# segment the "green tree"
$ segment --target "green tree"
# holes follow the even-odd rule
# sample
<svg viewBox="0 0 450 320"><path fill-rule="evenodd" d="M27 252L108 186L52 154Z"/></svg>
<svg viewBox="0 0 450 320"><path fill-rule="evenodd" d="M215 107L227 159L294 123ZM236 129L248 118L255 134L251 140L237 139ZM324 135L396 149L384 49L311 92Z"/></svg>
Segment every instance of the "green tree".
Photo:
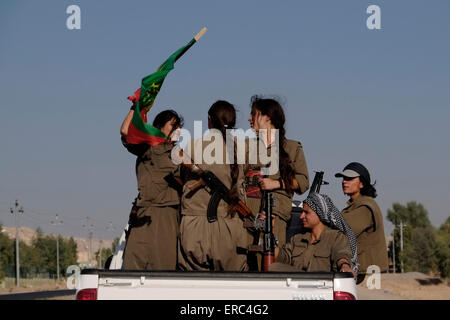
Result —
<svg viewBox="0 0 450 320"><path fill-rule="evenodd" d="M10 239L6 234L2 232L3 228L2 224L0 222L0 282L4 279L5 275L5 272L4 268L8 266L9 267L14 265L14 245L13 240Z"/></svg>
<svg viewBox="0 0 450 320"><path fill-rule="evenodd" d="M441 277L446 278L450 277L450 217L448 217L446 221L441 226L437 232L436 237L436 245L435 256L437 267L440 273Z"/></svg>
<svg viewBox="0 0 450 320"><path fill-rule="evenodd" d="M394 233L396 260L396 269L400 270L402 261L405 272L416 271L427 273L436 269L435 258L435 231L429 220L428 213L422 204L413 201L408 203L404 206L398 203L393 203L393 208L388 210L387 218L395 225ZM400 226L401 221L403 224L403 251L401 251Z"/></svg>
<svg viewBox="0 0 450 320"><path fill-rule="evenodd" d="M118 238L120 237L117 237L113 239L112 245L112 249L113 253L114 253L118 244L120 239Z"/></svg>
<svg viewBox="0 0 450 320"><path fill-rule="evenodd" d="M20 261L20 267L24 277L26 277L28 273L35 271L36 271L36 267L35 263L39 256L39 253L34 250L32 246L28 245L24 242L23 241L19 241Z"/></svg>
<svg viewBox="0 0 450 320"><path fill-rule="evenodd" d="M104 268L106 260L111 256L113 255L120 239L117 236L112 242L111 248L102 248L101 252L101 256L102 266L99 267ZM100 254L100 250L99 250L95 252L95 258L99 263Z"/></svg>
<svg viewBox="0 0 450 320"><path fill-rule="evenodd" d="M3 228L2 224L0 223L0 265L3 266L9 266L14 264L14 241L8 237L5 233L1 232Z"/></svg>
<svg viewBox="0 0 450 320"><path fill-rule="evenodd" d="M61 237L60 238L60 266L61 274L65 276L65 272L70 265L77 265L77 245L73 238L65 239Z"/></svg>
<svg viewBox="0 0 450 320"><path fill-rule="evenodd" d="M395 225L399 225L401 220L405 223L414 228L431 226L427 211L422 204L416 202L416 201L408 202L406 206L404 206L398 203L393 203L393 209L388 209L387 214L387 219Z"/></svg>
<svg viewBox="0 0 450 320"><path fill-rule="evenodd" d="M37 254L34 261L34 264L37 269L41 271L47 271L52 275L56 276L57 270L57 240L56 236L43 234L41 230L38 229L32 244L33 249ZM64 275L68 266L77 264L77 245L73 238L66 239L59 235L58 234L59 257L60 274Z"/></svg>
<svg viewBox="0 0 450 320"><path fill-rule="evenodd" d="M33 238L32 243L33 250L37 253L34 259L34 265L40 272L47 271L53 274L56 274L56 239L52 236L45 235L39 228L36 231L35 237Z"/></svg>

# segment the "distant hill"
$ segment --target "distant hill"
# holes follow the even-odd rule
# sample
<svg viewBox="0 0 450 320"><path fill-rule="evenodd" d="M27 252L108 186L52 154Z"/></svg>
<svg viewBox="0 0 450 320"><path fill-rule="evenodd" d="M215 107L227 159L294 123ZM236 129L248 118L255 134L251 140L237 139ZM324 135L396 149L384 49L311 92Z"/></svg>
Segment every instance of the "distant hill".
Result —
<svg viewBox="0 0 450 320"><path fill-rule="evenodd" d="M89 260L89 239L85 238L79 238L73 237L73 238L77 245L77 259L79 264L88 264ZM102 248L111 248L112 244L112 240L94 239L93 237L92 242L92 261L95 265L95 252L99 250L101 244ZM31 244L33 237L35 237L36 231L30 228L26 227L19 227L19 239L29 245ZM15 235L16 231L15 227L3 227L2 233L3 231L10 239L15 239ZM62 236L63 238L68 239L71 237Z"/></svg>

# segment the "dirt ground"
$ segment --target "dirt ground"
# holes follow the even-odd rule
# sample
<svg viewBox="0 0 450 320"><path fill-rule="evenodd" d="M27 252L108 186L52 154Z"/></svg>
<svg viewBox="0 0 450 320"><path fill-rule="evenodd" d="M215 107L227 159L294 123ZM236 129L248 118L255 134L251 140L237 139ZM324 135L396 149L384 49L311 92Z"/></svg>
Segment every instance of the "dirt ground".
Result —
<svg viewBox="0 0 450 320"><path fill-rule="evenodd" d="M381 277L381 289L368 289L366 282L367 278L361 284L357 286L358 295L358 299L363 300L450 300L450 281L428 276L422 273L416 272L408 272L410 273L382 274Z"/></svg>
<svg viewBox="0 0 450 320"><path fill-rule="evenodd" d="M361 284L357 286L358 299L363 300L450 300L450 282L439 278L431 277L421 273L415 272L400 274L381 274L381 289L368 289L366 281L367 277ZM16 287L14 283L14 279L10 278L0 286L0 294L19 293L40 291L63 290L67 289L66 280L61 280L58 282L54 280L44 279L21 279L21 287ZM68 300L75 298L72 296L63 296L50 299L53 300Z"/></svg>

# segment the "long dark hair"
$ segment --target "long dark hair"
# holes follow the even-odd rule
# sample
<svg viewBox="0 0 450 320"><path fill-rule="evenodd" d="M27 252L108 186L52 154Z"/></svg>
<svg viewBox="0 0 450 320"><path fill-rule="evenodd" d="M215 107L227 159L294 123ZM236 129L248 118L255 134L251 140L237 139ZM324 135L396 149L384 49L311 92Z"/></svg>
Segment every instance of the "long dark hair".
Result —
<svg viewBox="0 0 450 320"><path fill-rule="evenodd" d="M286 191L290 193L292 190L291 185L292 181L295 177L295 172L290 163L291 161L288 154L285 149L285 145L286 139L285 135L286 131L284 126L285 124L285 115L282 106L277 100L270 98L262 98L255 94L251 99L250 105L253 113L255 109L261 112L261 114L269 117L275 128L279 130L279 167L280 175L284 182Z"/></svg>
<svg viewBox="0 0 450 320"><path fill-rule="evenodd" d="M360 176L359 178L363 185L363 188L361 188L360 193L363 195L375 198L377 197L377 192L375 188L376 181L372 184L362 177Z"/></svg>
<svg viewBox="0 0 450 320"><path fill-rule="evenodd" d="M159 129L163 128L165 124L175 118L175 122L173 128L175 129L178 127L182 127L183 125L184 120L183 119L176 111L172 110L168 109L170 110L165 110L157 114L154 120L153 121L153 126Z"/></svg>
<svg viewBox="0 0 450 320"><path fill-rule="evenodd" d="M212 128L217 129L221 132L225 143L226 143L227 129L234 129L236 122L236 111L233 105L225 100L219 100L213 103L208 112ZM230 164L230 170L232 181L232 186L228 195L229 200L230 198L230 203L228 207L228 214L232 217L234 217L236 211L236 207L239 201L239 195L238 190L236 184L238 179L239 173L239 169L236 158L236 146L234 143L234 160L232 164Z"/></svg>

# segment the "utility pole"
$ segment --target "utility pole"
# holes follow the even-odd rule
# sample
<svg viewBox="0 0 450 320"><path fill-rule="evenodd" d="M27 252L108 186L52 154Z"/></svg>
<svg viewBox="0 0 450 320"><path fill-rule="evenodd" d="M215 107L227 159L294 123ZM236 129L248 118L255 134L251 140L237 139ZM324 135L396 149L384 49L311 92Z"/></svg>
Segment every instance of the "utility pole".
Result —
<svg viewBox="0 0 450 320"><path fill-rule="evenodd" d="M18 219L20 214L24 213L23 207L21 205L19 209L19 204L18 200L16 200L14 209L10 207L10 211L15 217L15 224L16 228L15 243L16 263L16 286L20 286L20 274L19 243L19 223Z"/></svg>
<svg viewBox="0 0 450 320"><path fill-rule="evenodd" d="M59 233L58 231L56 239L57 257L57 281L61 280L60 279L60 274L59 257ZM57 213L54 221L51 221L51 224L56 227L62 225L63 221L60 221L58 220L59 218Z"/></svg>
<svg viewBox="0 0 450 320"><path fill-rule="evenodd" d="M112 232L113 234L115 231L115 229L112 223L112 221L109 221L109 227L108 225L107 230ZM114 240L114 236L113 239L111 240Z"/></svg>
<svg viewBox="0 0 450 320"><path fill-rule="evenodd" d="M100 246L99 251L99 269L103 268L102 267L102 241L100 238L99 243Z"/></svg>
<svg viewBox="0 0 450 320"><path fill-rule="evenodd" d="M108 231L110 231L114 232L115 230L114 225L113 227L112 221L109 221L109 226L107 228Z"/></svg>
<svg viewBox="0 0 450 320"><path fill-rule="evenodd" d="M402 253L403 251L403 222L404 221L400 220L400 249ZM401 272L404 273L404 270L403 259L401 259Z"/></svg>
<svg viewBox="0 0 450 320"><path fill-rule="evenodd" d="M393 240L392 244L393 250L393 272L395 275L396 271L396 266L395 249L395 231L396 227L394 224L393 236Z"/></svg>
<svg viewBox="0 0 450 320"><path fill-rule="evenodd" d="M89 244L89 261L88 266L91 267L92 267L92 243L93 229L94 225L89 223L90 219L91 218L87 217L87 222L83 227L87 228L88 232Z"/></svg>
<svg viewBox="0 0 450 320"><path fill-rule="evenodd" d="M114 233L115 229L113 225L112 221L109 221L109 225L110 226L106 227L107 231L112 231L110 232ZM111 249L113 249L112 243L111 245ZM112 237L112 242L114 239L114 237ZM111 253L114 254L114 251ZM108 259L108 258L109 257L105 258Z"/></svg>

